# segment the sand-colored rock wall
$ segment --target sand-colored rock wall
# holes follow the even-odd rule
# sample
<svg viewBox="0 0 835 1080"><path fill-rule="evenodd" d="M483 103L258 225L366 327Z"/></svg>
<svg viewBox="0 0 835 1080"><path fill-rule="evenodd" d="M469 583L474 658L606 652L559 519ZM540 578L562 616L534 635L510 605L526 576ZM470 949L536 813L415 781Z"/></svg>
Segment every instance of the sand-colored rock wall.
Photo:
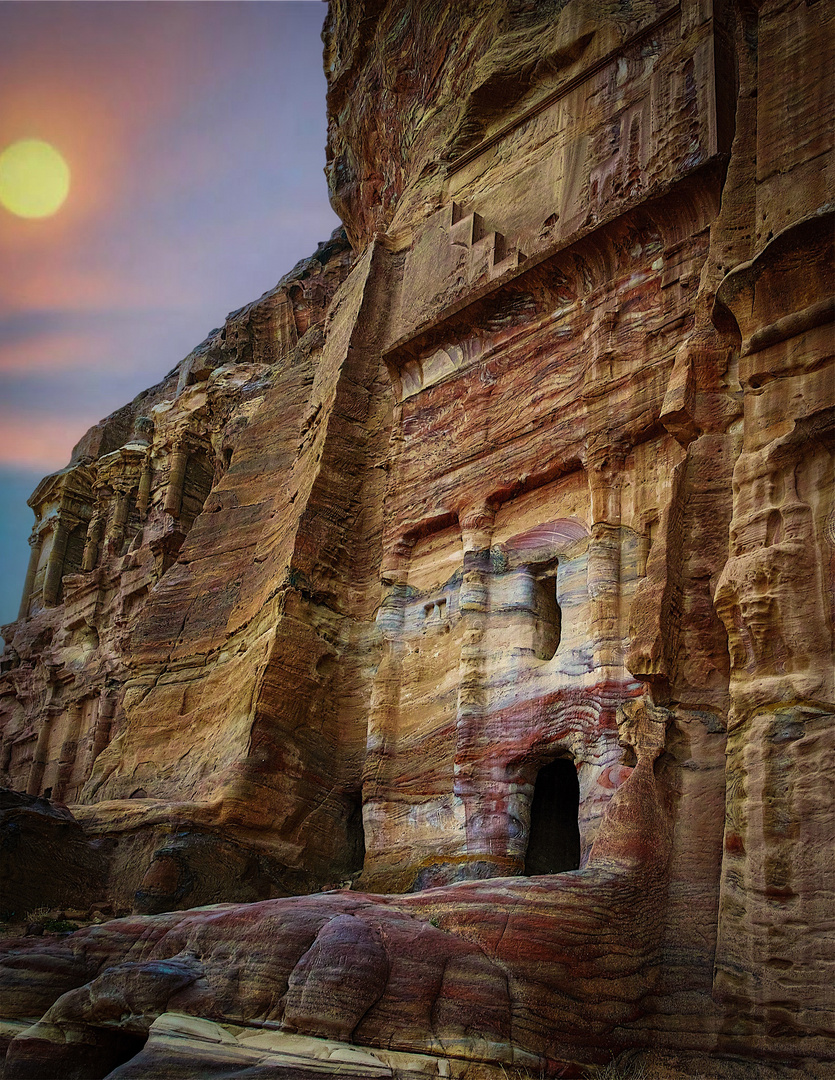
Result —
<svg viewBox="0 0 835 1080"><path fill-rule="evenodd" d="M356 1060L357 1075L468 1074L461 1062L562 1076L621 1052L664 1051L667 1071L714 1056L821 1076L835 1059L832 748L835 596L833 246L833 11L821 1L449 4L332 0L325 30L331 192L354 251L338 236L208 340L158 386L85 436L70 467L38 486L32 566L0 685L7 783L68 802L90 841L106 845L107 894L135 907L133 918L56 943L18 944L0 974L14 1024L7 1077L83 1059L116 1068L152 1030L145 1056L115 1075L163 1075L175 1038L202 1038L192 1016L218 1025L218 1069L249 1068L238 1028L266 1024L301 1038L316 1069L329 1039L412 1057ZM277 1041L270 1054L302 1052Z"/></svg>

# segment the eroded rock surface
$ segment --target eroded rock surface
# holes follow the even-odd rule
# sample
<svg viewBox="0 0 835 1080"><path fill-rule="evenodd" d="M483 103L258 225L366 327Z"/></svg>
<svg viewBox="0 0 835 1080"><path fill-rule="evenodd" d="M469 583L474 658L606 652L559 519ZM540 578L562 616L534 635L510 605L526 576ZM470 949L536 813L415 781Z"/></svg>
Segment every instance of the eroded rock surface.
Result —
<svg viewBox="0 0 835 1080"><path fill-rule="evenodd" d="M10 1043L5 1074L190 1075L182 1040L223 1047L200 1058L208 1071L304 1069L323 1076L350 1046L365 1047L352 1075L567 1075L619 1053L654 1053L669 1076L699 1060L704 1075L751 1076L751 1068L825 1075L835 1058L833 798L835 530L833 526L833 81L835 13L824 3L420 3L332 0L325 30L331 197L347 228L257 302L234 315L161 383L84 436L68 468L42 482L30 501L38 518L20 620L8 628L0 691L5 783L66 804L100 850L108 897L137 914L66 938L10 943L1 970Z"/></svg>

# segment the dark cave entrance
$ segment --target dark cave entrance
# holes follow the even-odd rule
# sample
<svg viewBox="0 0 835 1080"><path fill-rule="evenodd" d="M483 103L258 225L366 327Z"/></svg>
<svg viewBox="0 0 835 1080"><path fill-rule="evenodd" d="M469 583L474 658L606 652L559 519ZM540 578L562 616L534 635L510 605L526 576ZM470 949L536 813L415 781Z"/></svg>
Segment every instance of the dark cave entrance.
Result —
<svg viewBox="0 0 835 1080"><path fill-rule="evenodd" d="M578 821L579 805L579 785L575 763L571 758L558 758L540 769L536 779L531 807L530 830L524 870L525 875L553 874L578 869L580 861L580 837Z"/></svg>
<svg viewBox="0 0 835 1080"><path fill-rule="evenodd" d="M363 821L361 796L357 795L350 799L350 808L346 822L347 862L348 873L354 873L362 870L364 864L366 845Z"/></svg>

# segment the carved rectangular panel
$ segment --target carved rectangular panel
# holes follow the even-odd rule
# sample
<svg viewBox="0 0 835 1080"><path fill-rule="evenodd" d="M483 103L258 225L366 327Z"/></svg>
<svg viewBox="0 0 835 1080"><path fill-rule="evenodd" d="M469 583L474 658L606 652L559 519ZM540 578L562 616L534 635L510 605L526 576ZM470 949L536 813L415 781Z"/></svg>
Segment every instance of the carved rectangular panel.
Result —
<svg viewBox="0 0 835 1080"><path fill-rule="evenodd" d="M406 259L404 281L394 341L402 343L514 274L528 260L570 243L663 192L717 157L724 148L716 107L717 53L713 19L706 17L688 32L677 7L671 7L617 48L593 58L575 74L449 166L443 207L421 225Z"/></svg>

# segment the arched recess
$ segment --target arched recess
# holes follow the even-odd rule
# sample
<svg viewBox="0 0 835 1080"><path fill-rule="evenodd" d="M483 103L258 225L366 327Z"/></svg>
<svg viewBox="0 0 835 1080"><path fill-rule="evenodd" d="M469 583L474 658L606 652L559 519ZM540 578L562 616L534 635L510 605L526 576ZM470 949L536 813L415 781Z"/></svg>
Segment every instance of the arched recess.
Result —
<svg viewBox="0 0 835 1080"><path fill-rule="evenodd" d="M581 849L578 819L580 794L576 766L572 757L559 757L541 767L536 778L531 805L530 821L524 871L526 875L554 874L579 869Z"/></svg>

